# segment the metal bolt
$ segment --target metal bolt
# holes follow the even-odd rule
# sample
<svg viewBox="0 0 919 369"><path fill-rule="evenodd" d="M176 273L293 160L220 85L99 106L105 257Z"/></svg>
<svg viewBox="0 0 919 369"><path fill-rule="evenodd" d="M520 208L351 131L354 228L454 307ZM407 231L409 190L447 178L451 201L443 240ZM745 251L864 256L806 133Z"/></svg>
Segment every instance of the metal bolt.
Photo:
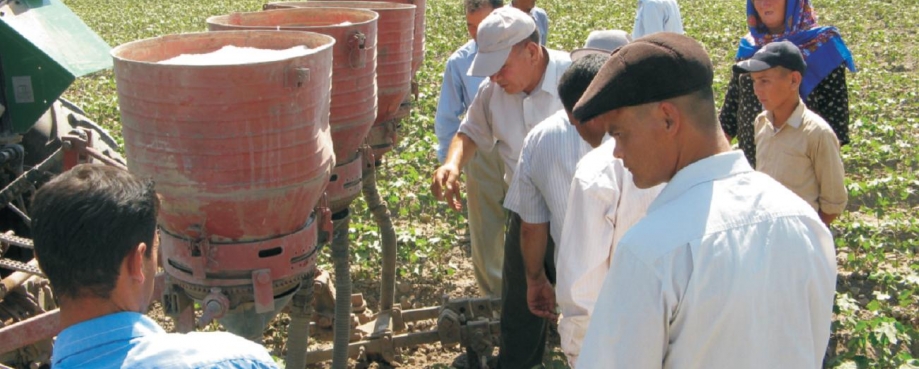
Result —
<svg viewBox="0 0 919 369"><path fill-rule="evenodd" d="M258 273L257 280L260 284L266 284L270 282L270 277L267 272L262 272Z"/></svg>

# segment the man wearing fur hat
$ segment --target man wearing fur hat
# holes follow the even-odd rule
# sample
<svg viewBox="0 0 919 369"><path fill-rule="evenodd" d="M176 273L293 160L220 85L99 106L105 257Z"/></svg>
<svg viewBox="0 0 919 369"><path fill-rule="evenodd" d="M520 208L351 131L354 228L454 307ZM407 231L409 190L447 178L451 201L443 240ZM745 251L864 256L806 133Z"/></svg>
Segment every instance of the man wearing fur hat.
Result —
<svg viewBox="0 0 919 369"><path fill-rule="evenodd" d="M638 39L614 52L575 107L575 118L586 121L600 119L616 142L614 153L632 173L635 185L642 189L668 182L658 197L651 203L646 216L631 228L618 244L585 337L578 363L581 368L820 368L829 337L836 276L835 252L832 236L813 209L803 200L764 173L754 172L740 151L732 151L716 118L712 88L713 74L710 57L696 40L666 31Z"/></svg>

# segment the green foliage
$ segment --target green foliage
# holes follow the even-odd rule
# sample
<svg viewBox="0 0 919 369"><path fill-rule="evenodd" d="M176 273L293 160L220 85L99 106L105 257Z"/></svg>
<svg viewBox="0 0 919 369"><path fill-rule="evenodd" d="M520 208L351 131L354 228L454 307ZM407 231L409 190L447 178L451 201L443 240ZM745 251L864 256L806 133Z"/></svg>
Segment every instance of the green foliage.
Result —
<svg viewBox="0 0 919 369"><path fill-rule="evenodd" d="M821 24L837 26L853 52L860 72L848 75L850 94L852 143L843 149L850 199L849 209L835 225L839 277L832 352L828 366L843 368L916 368L919 355L919 262L915 261L919 246L919 221L916 216L919 199L919 150L919 98L917 90L919 52L915 45L919 1L843 0L813 0ZM464 231L464 218L433 198L428 188L436 164L433 119L445 59L467 39L460 0L432 0L428 2L426 59L418 75L419 98L409 119L403 123L402 141L386 158L377 178L382 196L388 203L397 227L400 276L440 281L455 273L455 267L442 262L445 252L458 244L457 233ZM65 0L66 4L111 45L173 33L205 31L205 18L237 11L259 11L262 0L207 0L182 2ZM716 96L721 96L730 77L730 66L739 37L746 33L744 1L680 1L686 32L701 41L710 53L717 69L715 79ZM568 50L580 46L590 30L605 28L631 29L636 4L634 0L539 1L551 17L549 47ZM66 96L85 109L88 115L120 137L119 115L111 70L79 79ZM352 206L353 273L358 280L378 280L380 236L362 199ZM550 365L565 361L554 356Z"/></svg>

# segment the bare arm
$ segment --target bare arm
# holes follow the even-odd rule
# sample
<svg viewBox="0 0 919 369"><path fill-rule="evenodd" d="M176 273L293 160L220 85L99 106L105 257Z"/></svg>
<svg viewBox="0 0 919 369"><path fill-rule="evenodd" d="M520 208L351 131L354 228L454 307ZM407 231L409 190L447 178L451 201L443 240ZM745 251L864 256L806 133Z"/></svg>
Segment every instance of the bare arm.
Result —
<svg viewBox="0 0 919 369"><path fill-rule="evenodd" d="M817 210L820 218L823 223L829 227L830 225L840 214L829 214L825 213L821 210Z"/></svg>
<svg viewBox="0 0 919 369"><path fill-rule="evenodd" d="M521 222L521 248L527 279L527 298L530 311L535 315L550 319L557 319L554 288L548 280L544 268L544 263L548 241L549 223L533 223Z"/></svg>
<svg viewBox="0 0 919 369"><path fill-rule="evenodd" d="M464 133L461 132L456 134L452 141L444 164L435 171L431 187L431 191L438 200L445 200L455 211L460 211L462 207L459 189L460 185L459 178L461 171L464 166L473 156L477 147L474 141Z"/></svg>

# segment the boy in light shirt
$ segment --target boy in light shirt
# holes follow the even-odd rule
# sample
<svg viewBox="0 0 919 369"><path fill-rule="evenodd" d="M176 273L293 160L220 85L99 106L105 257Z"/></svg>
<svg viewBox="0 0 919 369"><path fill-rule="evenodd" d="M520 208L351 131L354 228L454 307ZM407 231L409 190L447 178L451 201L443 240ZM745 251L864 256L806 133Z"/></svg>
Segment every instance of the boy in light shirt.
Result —
<svg viewBox="0 0 919 369"><path fill-rule="evenodd" d="M844 170L839 151L839 143L832 129L825 120L807 108L799 96L799 89L806 65L800 50L792 42L782 41L768 44L747 60L739 62L734 66L735 72L750 74L754 82L754 91L764 110L755 120L756 170L766 173L801 197L817 211L822 221L828 225L842 213L847 203L847 193L844 183Z"/></svg>

